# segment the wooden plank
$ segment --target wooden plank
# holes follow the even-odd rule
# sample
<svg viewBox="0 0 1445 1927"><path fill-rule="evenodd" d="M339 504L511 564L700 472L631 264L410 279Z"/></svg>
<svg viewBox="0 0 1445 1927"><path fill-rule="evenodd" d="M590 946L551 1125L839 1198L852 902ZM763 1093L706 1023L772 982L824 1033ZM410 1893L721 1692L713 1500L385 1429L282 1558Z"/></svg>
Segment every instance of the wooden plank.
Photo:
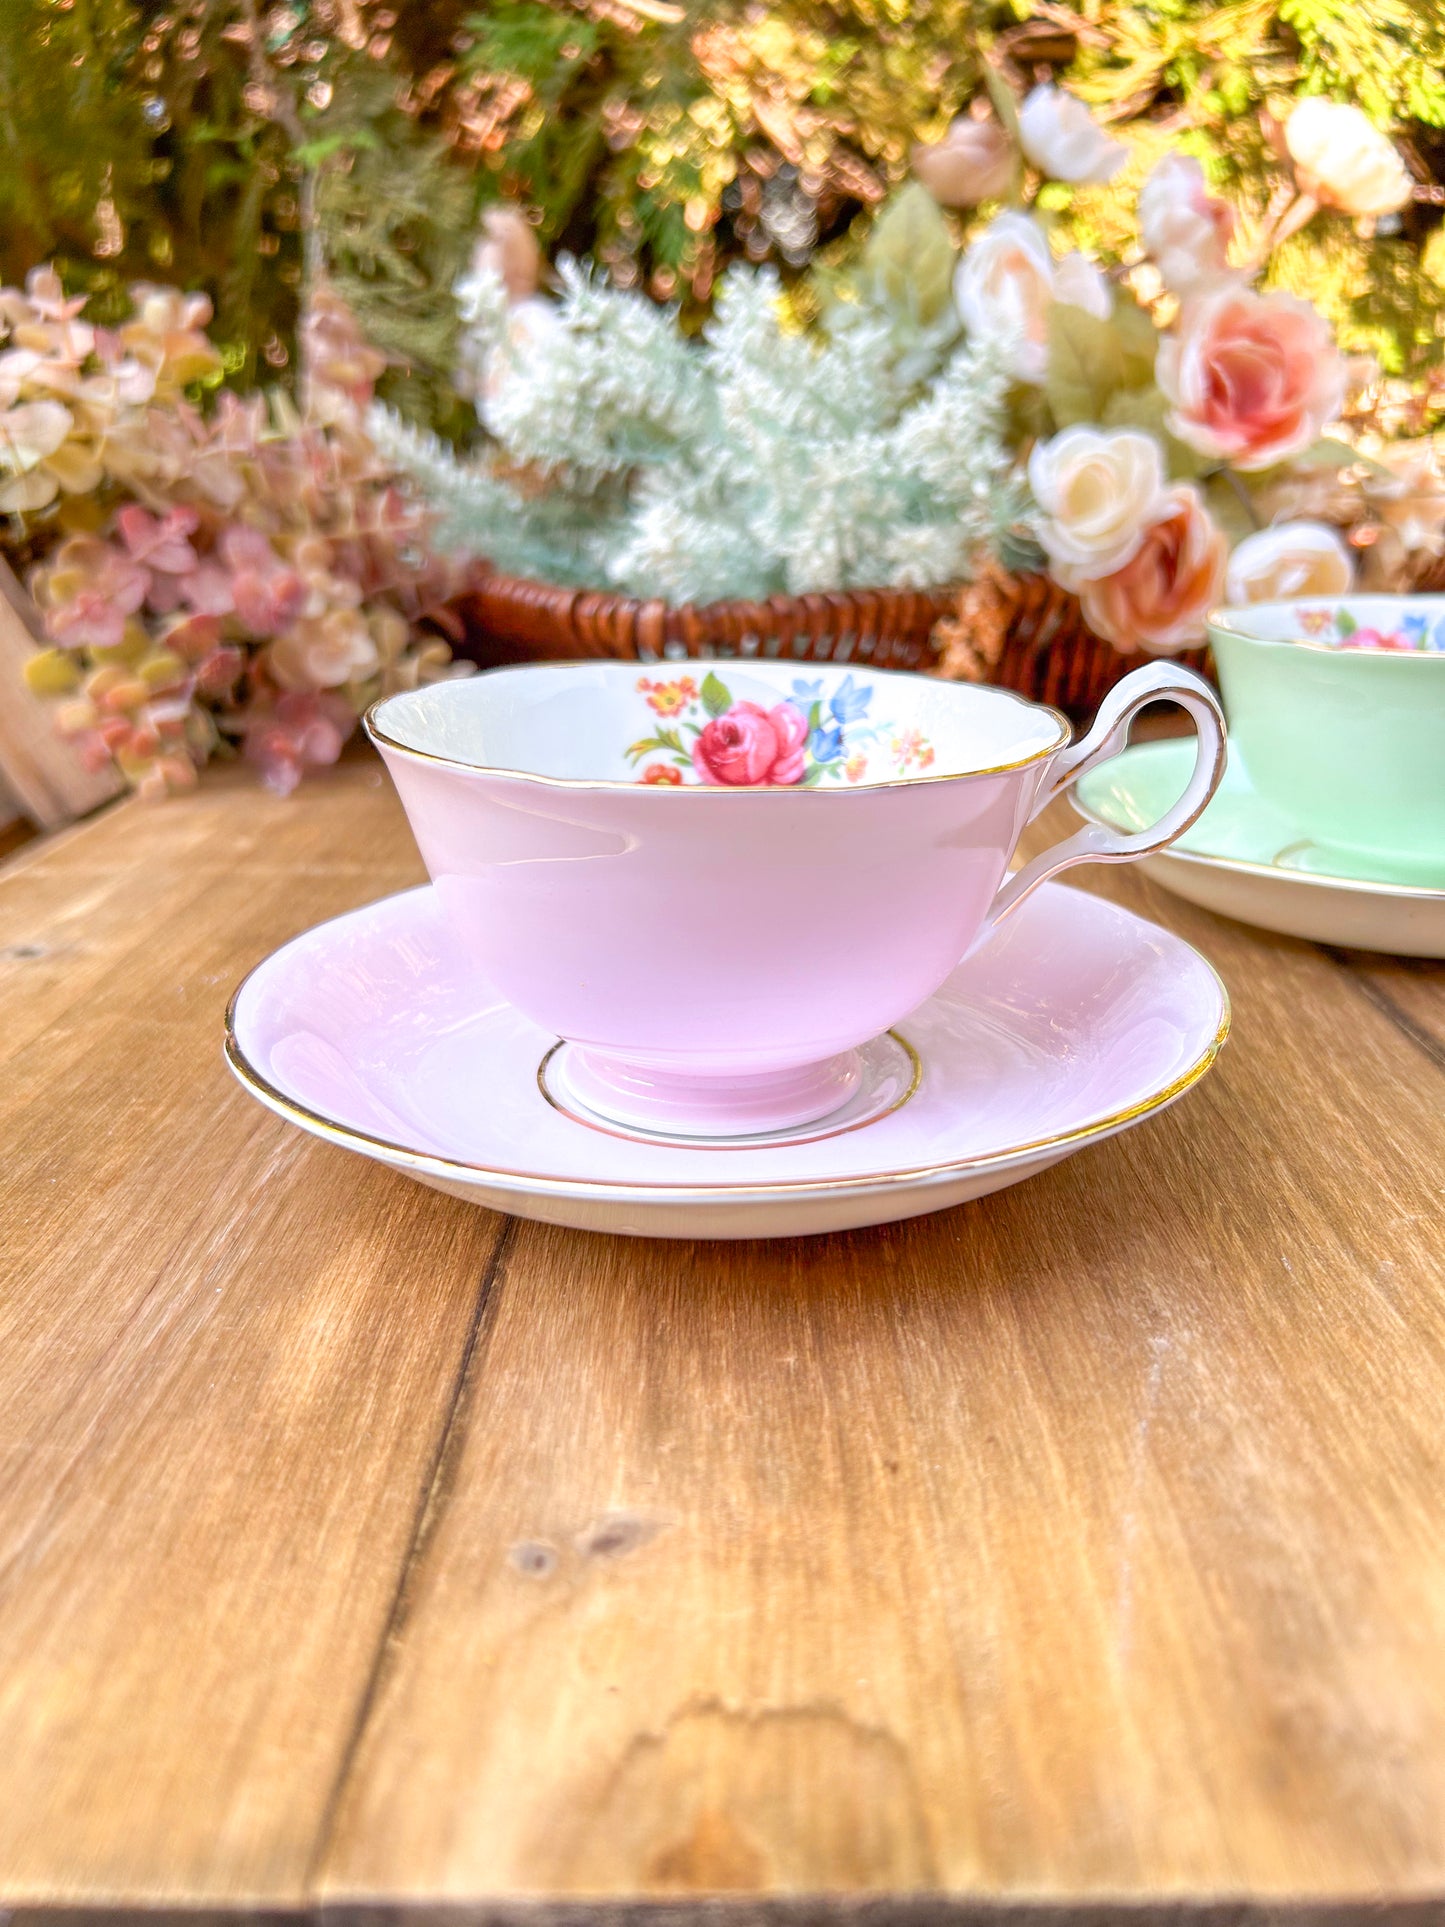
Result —
<svg viewBox="0 0 1445 1927"><path fill-rule="evenodd" d="M1178 927L1217 961L1236 996L1236 1039L1213 1078L1171 1115L995 1199L896 1229L758 1248L612 1241L500 1222L295 1135L232 1089L218 1061L219 1012L236 977L293 930L418 878L416 855L377 769L357 760L283 805L232 773L159 810L132 806L23 853L0 876L0 1101L9 1206L0 1276L0 1901L7 1905L345 1906L397 1924L452 1900L462 1921L553 1918L566 1897L634 1906L723 1893L756 1918L821 1919L845 1896L914 1894L931 1923L1037 1900L1053 1918L1111 1927L1120 1899L1150 1911L1357 1897L1337 1918L1399 1918L1445 1886L1445 1533L1438 1492L1445 1367L1440 1211L1445 1074L1422 1043L1439 1027L1439 975L1410 972L1404 1026L1350 961L1218 921L1118 872L1092 883Z"/></svg>
<svg viewBox="0 0 1445 1927"><path fill-rule="evenodd" d="M523 1225L507 1256L493 1335L464 1389L442 1508L413 1568L323 1862L325 1896L647 1896L938 1891L977 1901L1421 1895L1445 1887L1445 1527L1439 1497L1445 1346L1439 1171L1445 1166L1445 1075L1318 950L1252 935L1161 897L1148 905L1202 943L1236 991L1236 1039L1214 1079L1166 1119L976 1206L880 1232L760 1248L614 1243ZM1137 902L1148 888L1117 872L1099 886Z"/></svg>
<svg viewBox="0 0 1445 1927"><path fill-rule="evenodd" d="M1362 992L1430 1054L1445 1064L1445 962L1408 958L1390 958L1375 953L1330 951L1342 967L1349 969Z"/></svg>
<svg viewBox="0 0 1445 1927"><path fill-rule="evenodd" d="M6 789L40 828L51 829L63 826L114 797L123 785L117 773L110 770L86 772L71 748L56 736L50 706L32 694L23 676L24 663L36 648L41 625L33 604L5 561L0 557L0 776Z"/></svg>
<svg viewBox="0 0 1445 1927"><path fill-rule="evenodd" d="M5 1902L239 1901L296 1904L441 1449L458 1380L481 1326L500 1223L300 1137L255 1107L225 1073L218 1046L225 998L244 969L298 927L414 879L416 863L365 765L301 803L280 804L235 778L161 810L128 805L0 878L5 933L19 937L0 985L0 1041L29 1010L28 970L54 973L54 956L24 957L24 935L70 926L64 889L87 907L70 961L74 998L45 983L53 1024L10 1049L0 1082L8 1201L0 1299L0 1887Z"/></svg>

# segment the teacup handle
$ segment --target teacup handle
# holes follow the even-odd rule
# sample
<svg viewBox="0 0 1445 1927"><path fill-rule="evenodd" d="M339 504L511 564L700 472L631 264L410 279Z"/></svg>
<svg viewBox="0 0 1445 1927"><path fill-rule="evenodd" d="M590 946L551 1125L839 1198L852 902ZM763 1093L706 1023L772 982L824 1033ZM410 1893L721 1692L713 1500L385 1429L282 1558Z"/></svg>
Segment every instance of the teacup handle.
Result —
<svg viewBox="0 0 1445 1927"><path fill-rule="evenodd" d="M1166 848L1197 820L1215 793L1227 761L1225 720L1216 694L1202 676L1158 660L1132 671L1109 691L1087 736L1057 753L1037 796L1030 821L1082 774L1119 753L1126 746L1129 728L1136 714L1149 703L1162 700L1174 701L1191 715L1197 730L1197 755L1189 783L1177 802L1149 828L1129 834L1091 823L1030 861L1004 883L990 908L986 929L1008 915L1044 881L1081 862L1131 862Z"/></svg>

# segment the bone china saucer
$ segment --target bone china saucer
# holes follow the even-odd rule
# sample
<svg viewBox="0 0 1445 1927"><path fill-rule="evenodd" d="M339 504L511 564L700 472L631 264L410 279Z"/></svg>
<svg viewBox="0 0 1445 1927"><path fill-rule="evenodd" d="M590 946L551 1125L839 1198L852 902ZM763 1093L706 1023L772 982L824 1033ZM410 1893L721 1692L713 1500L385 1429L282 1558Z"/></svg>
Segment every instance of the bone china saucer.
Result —
<svg viewBox="0 0 1445 1927"><path fill-rule="evenodd" d="M266 959L238 988L228 1018L227 1057L238 1078L261 1102L306 1130L478 1204L548 1222L615 1233L702 1238L800 1235L894 1221L972 1199L1031 1175L1150 1116L1186 1092L1210 1067L1228 1032L1228 1000L1214 970L1183 940L1073 887L1048 883L991 934L928 1002L870 1049L864 1090L831 1118L768 1140L673 1140L618 1128L590 1115L555 1075L557 1041L477 981L428 887L387 899L308 931Z"/></svg>
<svg viewBox="0 0 1445 1927"><path fill-rule="evenodd" d="M1231 754L1220 789L1196 824L1168 851L1145 858L1143 868L1173 893L1222 915L1301 939L1414 957L1445 958L1445 876L1438 888L1403 876L1321 846L1254 790L1240 757ZM1089 820L1123 832L1150 822L1184 788L1193 759L1193 744L1168 740L1132 746L1104 767L1088 773L1072 792L1076 808Z"/></svg>

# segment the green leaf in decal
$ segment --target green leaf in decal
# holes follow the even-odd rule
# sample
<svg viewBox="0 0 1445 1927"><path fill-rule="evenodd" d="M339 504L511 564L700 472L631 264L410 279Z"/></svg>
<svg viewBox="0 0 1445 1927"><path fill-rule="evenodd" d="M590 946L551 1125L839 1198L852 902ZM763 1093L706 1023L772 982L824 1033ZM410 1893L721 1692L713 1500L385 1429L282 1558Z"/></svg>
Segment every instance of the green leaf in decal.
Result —
<svg viewBox="0 0 1445 1927"><path fill-rule="evenodd" d="M732 706L732 698L727 686L718 679L714 673L709 672L702 685L701 696L703 704L709 716L715 719L723 714Z"/></svg>

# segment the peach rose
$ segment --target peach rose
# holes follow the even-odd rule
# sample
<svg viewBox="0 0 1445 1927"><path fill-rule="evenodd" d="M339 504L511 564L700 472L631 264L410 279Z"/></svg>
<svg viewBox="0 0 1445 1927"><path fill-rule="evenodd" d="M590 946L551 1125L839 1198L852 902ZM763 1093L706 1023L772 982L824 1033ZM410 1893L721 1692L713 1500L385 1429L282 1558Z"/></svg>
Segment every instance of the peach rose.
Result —
<svg viewBox="0 0 1445 1927"><path fill-rule="evenodd" d="M494 271L503 282L510 302L518 303L536 294L541 281L542 257L535 229L518 208L497 203L486 210L482 218L482 235L472 253L472 272Z"/></svg>
<svg viewBox="0 0 1445 1927"><path fill-rule="evenodd" d="M941 143L915 145L912 151L912 172L940 205L960 209L1003 197L1008 192L1014 169L1013 148L997 120L965 117L955 119Z"/></svg>
<svg viewBox="0 0 1445 1927"><path fill-rule="evenodd" d="M1412 180L1394 146L1357 107L1316 97L1301 101L1293 110L1285 127L1285 143L1295 164L1299 187L1314 199L1356 217L1375 218L1401 209L1411 198Z"/></svg>
<svg viewBox="0 0 1445 1927"><path fill-rule="evenodd" d="M1234 224L1233 210L1224 202L1210 198L1199 161L1178 153L1166 156L1153 170L1140 191L1137 207L1139 230L1144 245L1157 267L1164 285L1179 294L1227 273L1227 248Z"/></svg>
<svg viewBox="0 0 1445 1927"><path fill-rule="evenodd" d="M1019 109L1020 139L1028 160L1052 180L1076 184L1107 182L1122 168L1128 157L1128 148L1110 138L1081 101L1050 83L1034 87Z"/></svg>
<svg viewBox="0 0 1445 1927"><path fill-rule="evenodd" d="M1232 606L1267 600L1347 594L1352 587L1354 571L1350 553L1338 532L1324 523L1302 520L1278 525L1245 537L1231 554L1226 579L1226 598Z"/></svg>
<svg viewBox="0 0 1445 1927"><path fill-rule="evenodd" d="M1161 514L1144 532L1140 547L1121 569L1109 577L1079 585L1083 611L1092 629L1126 654L1141 649L1151 654L1171 655L1204 639L1206 613L1219 602L1225 579L1228 542L1211 519L1195 486L1180 482L1165 492Z"/></svg>
<svg viewBox="0 0 1445 1927"><path fill-rule="evenodd" d="M1045 519L1039 536L1062 586L1076 590L1082 582L1113 574L1134 555L1160 505L1165 481L1162 451L1152 436L1139 430L1103 430L1077 425L1035 445L1028 462L1028 482Z"/></svg>
<svg viewBox="0 0 1445 1927"><path fill-rule="evenodd" d="M1047 365L1048 310L1055 301L1066 301L1104 319L1111 309L1108 289L1101 274L1077 252L1054 261L1045 231L1026 214L1008 212L998 215L969 246L955 271L954 298L963 321L973 337L996 343L1007 358L1009 369L1021 380L1036 383L1042 381Z"/></svg>
<svg viewBox="0 0 1445 1927"><path fill-rule="evenodd" d="M1328 325L1308 302L1284 293L1258 294L1240 285L1227 283L1186 303L1177 332L1161 341L1156 366L1157 384L1173 407L1168 424L1173 433L1195 450L1246 471L1267 468L1308 447L1338 412L1344 398L1346 373Z"/></svg>

